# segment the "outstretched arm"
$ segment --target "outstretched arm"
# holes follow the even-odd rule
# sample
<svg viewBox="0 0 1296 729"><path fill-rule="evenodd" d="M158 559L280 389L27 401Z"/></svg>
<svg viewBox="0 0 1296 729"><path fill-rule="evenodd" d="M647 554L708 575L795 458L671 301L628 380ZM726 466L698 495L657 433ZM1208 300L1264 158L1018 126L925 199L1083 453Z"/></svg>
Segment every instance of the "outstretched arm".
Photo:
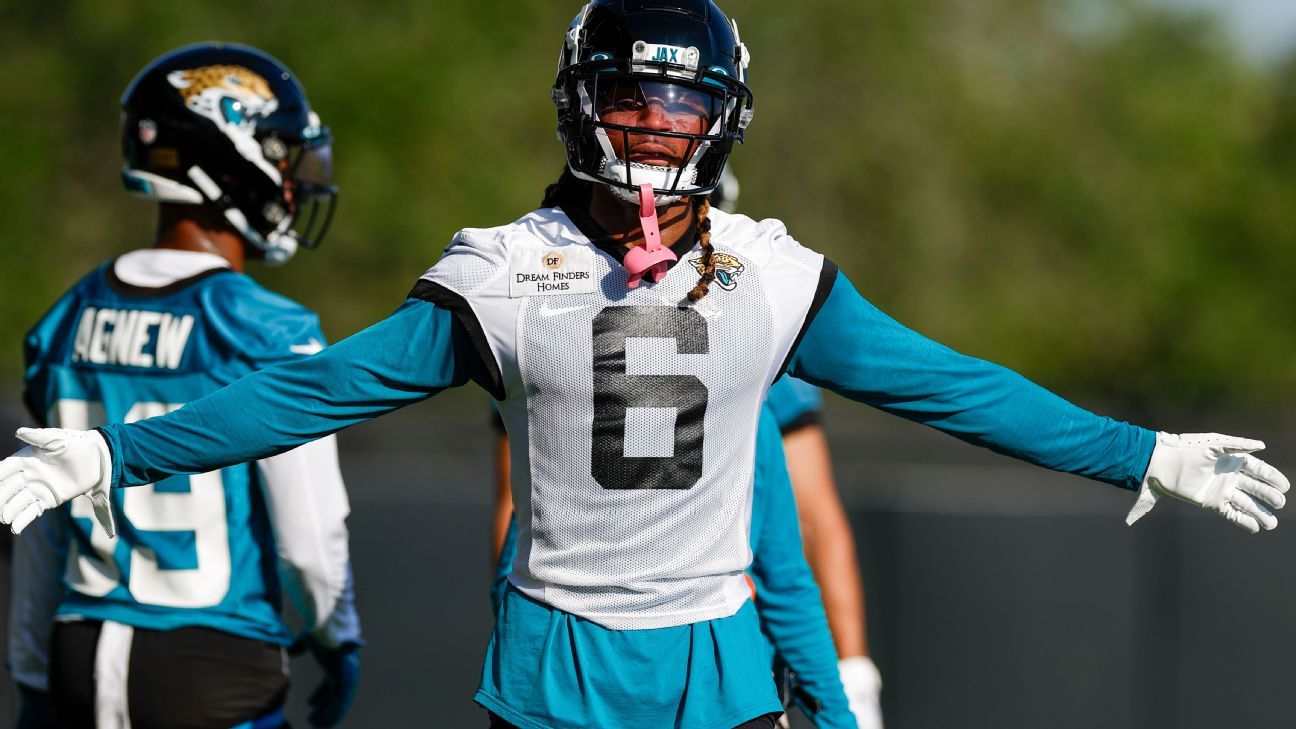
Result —
<svg viewBox="0 0 1296 729"><path fill-rule="evenodd" d="M844 276L836 275L789 357L788 370L796 376L857 400L947 432L968 442L1056 470L1070 472L1143 493L1130 521L1144 513L1159 495L1170 495L1216 512L1249 532L1277 526L1270 509L1282 508L1289 485L1284 475L1248 453L1264 447L1261 442L1211 434L1179 437L1156 433L1085 411L1003 367L954 352L900 325L864 300Z"/></svg>
<svg viewBox="0 0 1296 729"><path fill-rule="evenodd" d="M1155 442L1154 432L1085 411L1006 368L953 351L899 324L864 299L840 272L789 360L790 373L850 398L952 434L964 441L1056 470L1071 472L1133 490L1141 483Z"/></svg>
<svg viewBox="0 0 1296 729"><path fill-rule="evenodd" d="M18 432L31 446L0 462L0 523L12 524L17 533L41 513L80 494L88 494L105 529L114 533L106 496L109 486L131 486L153 482L169 475L202 473L242 462L266 458L427 397L479 375L483 367L462 326L451 312L424 300L410 299L391 317L311 357L254 373L171 414L128 425L109 425L94 433L53 429Z"/></svg>
<svg viewBox="0 0 1296 729"><path fill-rule="evenodd" d="M426 301L410 299L390 317L310 357L253 373L170 414L129 425L110 425L100 429L110 446L113 464L112 486L130 486L153 482L165 476L209 471L242 462L266 458L425 398L445 388L465 384L472 371L473 349L460 340L465 336L450 312Z"/></svg>

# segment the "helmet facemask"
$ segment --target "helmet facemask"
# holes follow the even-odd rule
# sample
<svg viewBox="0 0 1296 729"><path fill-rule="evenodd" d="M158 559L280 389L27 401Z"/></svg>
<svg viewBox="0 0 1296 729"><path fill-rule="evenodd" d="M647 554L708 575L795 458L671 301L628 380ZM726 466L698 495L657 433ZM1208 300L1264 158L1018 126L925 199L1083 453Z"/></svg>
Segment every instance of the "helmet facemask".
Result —
<svg viewBox="0 0 1296 729"><path fill-rule="evenodd" d="M300 143L291 147L284 189L284 200L287 205L291 228L285 234L291 235L303 248L315 249L329 231L336 207L338 190L332 183L332 168L331 135L328 129L320 127L316 121L312 129L318 130Z"/></svg>
<svg viewBox="0 0 1296 729"><path fill-rule="evenodd" d="M300 246L311 249L318 246L330 226L336 204L337 188L331 184L332 164L330 137L327 129L322 129L310 140L290 144L275 136L268 136L262 145L272 162L275 176L250 172L236 184L230 184L235 178L226 173L215 177L206 169L217 165L192 165L184 172L206 201L219 209L229 224L251 245L259 251L267 264L280 265L290 260Z"/></svg>

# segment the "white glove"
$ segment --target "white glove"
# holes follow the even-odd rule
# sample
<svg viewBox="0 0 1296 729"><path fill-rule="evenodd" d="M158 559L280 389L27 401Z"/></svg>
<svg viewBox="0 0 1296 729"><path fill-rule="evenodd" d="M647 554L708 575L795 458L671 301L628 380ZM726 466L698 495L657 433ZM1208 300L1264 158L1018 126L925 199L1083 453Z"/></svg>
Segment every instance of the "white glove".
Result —
<svg viewBox="0 0 1296 729"><path fill-rule="evenodd" d="M30 523L45 512L85 493L90 498L97 519L110 537L115 536L115 528L108 497L112 470L110 454L105 439L97 432L51 428L41 429L20 428L15 436L30 445L0 462L0 524L10 524L14 534L19 534Z"/></svg>
<svg viewBox="0 0 1296 729"><path fill-rule="evenodd" d="M839 674L852 712L860 729L882 729L883 725L880 703L880 693L882 682L880 673L871 659L865 656L861 656L839 660Z"/></svg>
<svg viewBox="0 0 1296 729"><path fill-rule="evenodd" d="M1252 533L1275 528L1278 520L1270 510L1283 508L1290 481L1276 469L1249 453L1265 448L1262 441L1217 434L1171 434L1157 433L1157 442L1137 500L1126 520L1131 525L1149 511L1161 496L1168 495L1216 512L1234 524Z"/></svg>

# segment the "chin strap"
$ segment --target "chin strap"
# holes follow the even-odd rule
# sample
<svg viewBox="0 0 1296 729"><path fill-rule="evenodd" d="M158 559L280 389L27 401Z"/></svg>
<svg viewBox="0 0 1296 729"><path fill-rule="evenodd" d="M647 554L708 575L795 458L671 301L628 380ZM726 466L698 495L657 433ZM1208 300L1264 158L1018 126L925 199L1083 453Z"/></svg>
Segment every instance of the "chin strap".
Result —
<svg viewBox="0 0 1296 729"><path fill-rule="evenodd" d="M672 250L662 246L653 187L651 183L645 183L639 188L640 211L639 215L644 237L644 243L629 250L624 257L624 265L629 274L627 285L629 289L636 289L646 273L653 283L660 281L667 273L669 263L679 260Z"/></svg>

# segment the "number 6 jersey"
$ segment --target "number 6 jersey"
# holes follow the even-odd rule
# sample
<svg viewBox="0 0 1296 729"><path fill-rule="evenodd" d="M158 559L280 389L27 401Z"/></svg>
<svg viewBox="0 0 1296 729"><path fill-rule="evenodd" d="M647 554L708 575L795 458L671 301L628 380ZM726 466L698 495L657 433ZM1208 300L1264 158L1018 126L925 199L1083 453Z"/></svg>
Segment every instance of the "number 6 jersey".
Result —
<svg viewBox="0 0 1296 729"><path fill-rule="evenodd" d="M751 596L742 572L750 562L749 535L756 424L768 385L776 378L834 268L822 256L799 246L776 220L761 222L712 210L712 241L716 249L717 279L701 302L688 306L685 294L698 282L701 255L690 234L676 252L681 258L661 281L628 289L619 251L604 241L592 241L561 208L538 210L508 226L462 231L412 294L456 311L477 346L510 436L514 493L521 531L511 582L530 597L614 629L656 628L730 616Z"/></svg>

